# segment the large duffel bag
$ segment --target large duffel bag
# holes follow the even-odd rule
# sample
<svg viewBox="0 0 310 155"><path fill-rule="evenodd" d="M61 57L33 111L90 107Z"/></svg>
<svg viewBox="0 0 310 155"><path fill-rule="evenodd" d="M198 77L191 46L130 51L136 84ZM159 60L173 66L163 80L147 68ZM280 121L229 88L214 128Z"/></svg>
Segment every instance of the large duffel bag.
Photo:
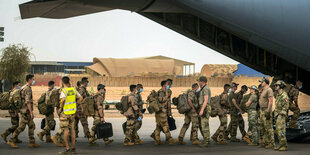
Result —
<svg viewBox="0 0 310 155"><path fill-rule="evenodd" d="M106 123L101 123L96 126L96 129L97 139L108 138L113 136L113 132L112 125L111 123L105 122Z"/></svg>
<svg viewBox="0 0 310 155"><path fill-rule="evenodd" d="M172 117L168 117L169 130L171 131L176 130L176 128L175 119Z"/></svg>
<svg viewBox="0 0 310 155"><path fill-rule="evenodd" d="M46 125L46 120L44 117L41 122L41 129L44 129ZM56 122L57 121L53 120L54 122L54 126L50 129L53 131L54 131L56 126Z"/></svg>

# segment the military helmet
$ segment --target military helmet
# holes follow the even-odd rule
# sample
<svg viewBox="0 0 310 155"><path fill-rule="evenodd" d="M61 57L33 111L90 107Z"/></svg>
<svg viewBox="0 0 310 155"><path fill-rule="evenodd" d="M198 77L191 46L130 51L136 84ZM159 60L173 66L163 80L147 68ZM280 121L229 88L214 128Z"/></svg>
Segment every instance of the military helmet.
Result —
<svg viewBox="0 0 310 155"><path fill-rule="evenodd" d="M279 85L282 90L286 85L284 81L280 80L276 82L275 85Z"/></svg>
<svg viewBox="0 0 310 155"><path fill-rule="evenodd" d="M255 85L251 85L253 86L249 87L249 89L253 89L257 91L258 89Z"/></svg>

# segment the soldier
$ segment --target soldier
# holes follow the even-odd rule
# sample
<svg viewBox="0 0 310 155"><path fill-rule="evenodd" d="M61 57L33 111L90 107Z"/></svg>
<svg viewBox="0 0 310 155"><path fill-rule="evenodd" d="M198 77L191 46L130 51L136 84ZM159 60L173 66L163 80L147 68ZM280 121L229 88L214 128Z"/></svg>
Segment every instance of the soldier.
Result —
<svg viewBox="0 0 310 155"><path fill-rule="evenodd" d="M76 136L74 127L75 125L75 114L77 110L77 105L75 104L80 104L83 98L81 96L75 88L70 85L70 81L69 77L65 76L62 79L62 85L64 86L60 95L60 107L59 111L60 115L60 128L63 129L64 133L64 139L66 147L65 151L61 152L58 153L61 154L76 154L75 141ZM70 150L69 141L68 143L69 128L71 131L71 137L72 147Z"/></svg>
<svg viewBox="0 0 310 155"><path fill-rule="evenodd" d="M176 141L171 136L168 123L168 118L166 117L172 117L171 112L171 107L169 107L169 105L172 106L169 103L170 96L169 95L169 87L167 83L167 81L162 81L161 84L162 88L158 91L158 96L159 104L161 105L162 109L158 112L155 113L156 124L156 128L154 133L155 145L160 145L162 144L160 140L160 132L163 131L166 136L166 141L167 139L169 144L174 144Z"/></svg>
<svg viewBox="0 0 310 155"><path fill-rule="evenodd" d="M135 144L133 141L138 138L135 137L138 136L137 133L137 126L138 120L142 120L143 117L139 110L138 106L135 103L135 94L137 89L136 85L130 85L130 92L131 92L128 96L128 103L129 107L127 111L125 112L124 113L124 117L125 115L127 119L126 123L126 127L124 143L125 146L131 146ZM138 143L141 144L143 143Z"/></svg>
<svg viewBox="0 0 310 155"><path fill-rule="evenodd" d="M59 129L55 135L51 137L51 139L56 146L60 147L64 147L65 145L65 143L63 137L63 130L64 129L60 128ZM59 118L59 122L60 122L60 118L61 112L60 112L61 110L60 103L57 103L56 106L56 112ZM60 90L59 88L59 94L61 94L63 88L64 88L63 84ZM60 143L57 142L60 141Z"/></svg>
<svg viewBox="0 0 310 155"><path fill-rule="evenodd" d="M299 89L303 88L302 87L302 82L298 80L296 83L296 85L289 90L287 94L288 94L289 100L290 101L289 104L289 110L293 112L294 113L289 123L289 128L298 128L297 121L298 118L300 114L300 110L298 106L298 103Z"/></svg>
<svg viewBox="0 0 310 155"><path fill-rule="evenodd" d="M287 147L286 132L286 123L287 111L289 107L289 97L288 97L286 92L282 89L285 87L285 83L283 81L279 81L275 83L275 90L278 92L276 98L276 102L275 100L276 105L274 113L274 117L276 118L276 129L275 131L278 137L279 141L279 146L273 148L276 150L283 151L287 151Z"/></svg>
<svg viewBox="0 0 310 155"><path fill-rule="evenodd" d="M75 120L76 124L75 122L76 137L78 137L79 130L78 127L79 121L80 121L83 127L84 135L85 138L89 138L89 132L87 116L83 113L82 106L83 105L78 104ZM88 92L86 87L89 86L89 82L87 77L83 77L81 81L81 85L78 89L79 94L83 97L83 99L90 96Z"/></svg>
<svg viewBox="0 0 310 155"><path fill-rule="evenodd" d="M249 140L246 136L245 140L246 139L245 141L248 142L248 145L254 146L258 145L258 126L257 128L258 122L258 114L257 110L258 98L258 88L254 85L250 87L250 91L251 95L249 99L246 104L246 106L248 109L248 115L249 133L248 131Z"/></svg>
<svg viewBox="0 0 310 155"><path fill-rule="evenodd" d="M137 89L135 95L135 105L139 106L138 107L139 113L141 113L142 116L143 113L143 104L142 97L140 93L143 92L143 85L141 84L137 84ZM142 141L138 135L137 133L135 136L134 143L137 144L142 144L145 142L143 141ZM141 127L142 125L142 120L138 120L136 126L137 124L136 129L137 132Z"/></svg>
<svg viewBox="0 0 310 155"><path fill-rule="evenodd" d="M1 134L1 136L6 143L7 141L7 136L14 132L19 126L19 120L18 109L17 109L14 107L10 107L10 109L8 111L10 115L11 119L11 123L13 125L5 131L5 132ZM13 83L13 89L10 93L11 96L10 97L20 89L20 83L21 82L17 81ZM16 143L22 143L22 141L18 139L18 137L16 137L16 139L13 141Z"/></svg>
<svg viewBox="0 0 310 155"><path fill-rule="evenodd" d="M50 133L51 129L55 126L54 113L54 107L51 112L52 113L50 113L46 115L45 116L46 125L45 126L43 130L42 128L42 131L37 134L37 135L42 142L43 140L44 135L46 135L46 141L47 143L52 142ZM48 91L46 91L46 97L45 101L46 103L48 99L51 94L52 90L54 90L54 81L49 81L48 84Z"/></svg>
<svg viewBox="0 0 310 155"><path fill-rule="evenodd" d="M261 80L260 80L263 90L259 98L260 112L260 130L263 130L263 139L261 145L260 143L260 147L264 147L268 149L271 148L273 148L275 144L274 141L274 137L273 122L272 113L273 96L273 92L271 88L269 86L270 81L268 79L264 78Z"/></svg>
<svg viewBox="0 0 310 155"><path fill-rule="evenodd" d="M227 109L231 107L230 106L228 103L228 92L230 88L230 86L229 84L225 84L224 87L224 91L220 96L220 103L221 107L218 107L221 109L218 109L218 114L220 122L220 126L219 127L211 138L218 144L227 144L227 143L224 139L225 132L227 128Z"/></svg>
<svg viewBox="0 0 310 155"><path fill-rule="evenodd" d="M228 98L229 105L231 106L230 112L231 118L231 129L228 128L225 133L227 135L225 135L227 138L230 132L231 137L231 139L230 137L231 142L240 142L240 140L236 138L237 134L238 123L240 115L244 113L244 112L237 103L237 97L235 93L239 84L233 83L231 85L231 90L229 95Z"/></svg>
<svg viewBox="0 0 310 155"><path fill-rule="evenodd" d="M199 121L198 116L198 106L199 106L197 95L199 92L199 87L197 83L196 83L192 85L192 90L189 90L187 93L188 104L190 105L191 109L192 110L186 113L185 112L185 116L184 123L179 135L179 143L181 144L185 144L185 142L183 140L186 132L189 127L189 126L192 121L191 136L191 140L193 145L200 145L201 143L198 138Z"/></svg>
<svg viewBox="0 0 310 155"><path fill-rule="evenodd" d="M31 86L34 85L35 81L34 79L34 75L30 74L26 76L26 80L27 82L21 89L21 98L22 106L20 110L21 118L20 124L19 126L14 132L7 143L9 145L13 148L18 148L18 147L15 143L16 140L19 134L24 131L24 130L27 124L28 126L29 146L29 147L33 148L41 146L40 145L35 143L34 132L35 128L35 124L33 120L34 119L33 110L33 102L32 91Z"/></svg>
<svg viewBox="0 0 310 155"><path fill-rule="evenodd" d="M258 116L258 123L259 137L259 144L263 144L264 143L263 140L264 131L261 127L260 129L261 124L263 124L263 122L261 122L260 115L260 106L259 104L257 105L258 109L257 108ZM258 99L259 99L263 90L263 88L261 84L259 84L258 87Z"/></svg>
<svg viewBox="0 0 310 155"><path fill-rule="evenodd" d="M103 108L105 97L105 91L106 93L105 86L103 84L99 84L97 87L98 92L96 93L94 97L95 103L95 107L94 107L96 112L95 113L94 119L93 121L93 125L91 129L89 141L90 146L91 145L98 145L95 143L96 137L95 139L96 126L102 122L103 123L105 122L104 117L104 111L103 113L104 108ZM113 142L114 141L109 139L109 138L105 138L103 139L106 145L107 145Z"/></svg>
<svg viewBox="0 0 310 155"><path fill-rule="evenodd" d="M200 88L198 100L199 100L199 114L201 122L200 123L200 130L202 131L202 135L204 139L204 140L203 144L199 145L202 147L208 147L210 143L210 136L209 119L211 111L211 107L210 103L211 93L210 89L207 85L207 78L204 76L200 76L202 77L199 77L198 81Z"/></svg>

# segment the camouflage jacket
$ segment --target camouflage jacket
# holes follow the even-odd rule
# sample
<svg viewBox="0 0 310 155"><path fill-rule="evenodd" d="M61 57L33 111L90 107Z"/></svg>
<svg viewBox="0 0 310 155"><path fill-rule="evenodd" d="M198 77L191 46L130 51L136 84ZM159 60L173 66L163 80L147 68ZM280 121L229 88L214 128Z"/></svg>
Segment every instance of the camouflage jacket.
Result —
<svg viewBox="0 0 310 155"><path fill-rule="evenodd" d="M95 111L95 115L96 117L100 117L99 112L99 110L102 111L103 117L104 115L104 110L103 106L104 104L104 99L105 99L103 94L101 93L97 92L94 97L95 104L95 108L94 106L96 113Z"/></svg>
<svg viewBox="0 0 310 155"><path fill-rule="evenodd" d="M22 106L20 110L21 113L26 113L28 111L27 104L28 103L30 102L31 103L31 107L33 111L33 99L32 90L31 86L27 85L24 85L21 89L21 98Z"/></svg>
<svg viewBox="0 0 310 155"><path fill-rule="evenodd" d="M275 115L273 116L277 117L278 115L282 115L286 116L287 115L287 111L289 107L289 99L286 92L282 91L282 92L277 94L275 104L276 102L276 105L274 113Z"/></svg>
<svg viewBox="0 0 310 155"><path fill-rule="evenodd" d="M87 87L81 86L80 86L77 91L79 92L79 93L83 98L84 100L85 98L90 96L86 88Z"/></svg>
<svg viewBox="0 0 310 155"><path fill-rule="evenodd" d="M291 103L292 102L294 101L294 102L298 101L299 91L297 88L293 87L288 91L288 93L287 94Z"/></svg>
<svg viewBox="0 0 310 155"><path fill-rule="evenodd" d="M171 110L171 104L170 104L169 103L169 100L170 98L168 94L167 96L166 93L167 90L160 89L158 92L158 98L159 102L162 106L162 112L167 113L168 115L172 112L168 110ZM169 94L169 92L167 93ZM169 107L169 106L170 105L170 108Z"/></svg>
<svg viewBox="0 0 310 155"><path fill-rule="evenodd" d="M195 109L197 111L199 107L198 98L198 96L196 92L192 90L188 90L187 93L187 98L190 99L193 105L193 106Z"/></svg>

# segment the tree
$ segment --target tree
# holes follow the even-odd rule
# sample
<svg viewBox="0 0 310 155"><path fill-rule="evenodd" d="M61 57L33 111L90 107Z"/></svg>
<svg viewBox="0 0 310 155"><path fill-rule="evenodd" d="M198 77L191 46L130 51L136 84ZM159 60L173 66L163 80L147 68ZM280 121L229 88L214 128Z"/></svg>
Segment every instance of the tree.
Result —
<svg viewBox="0 0 310 155"><path fill-rule="evenodd" d="M21 44L17 44L15 45L13 44L1 50L0 69L0 79L4 79L9 80L11 84L15 81L24 81L24 78L30 65L30 59L29 57L31 53L30 54L30 49Z"/></svg>

